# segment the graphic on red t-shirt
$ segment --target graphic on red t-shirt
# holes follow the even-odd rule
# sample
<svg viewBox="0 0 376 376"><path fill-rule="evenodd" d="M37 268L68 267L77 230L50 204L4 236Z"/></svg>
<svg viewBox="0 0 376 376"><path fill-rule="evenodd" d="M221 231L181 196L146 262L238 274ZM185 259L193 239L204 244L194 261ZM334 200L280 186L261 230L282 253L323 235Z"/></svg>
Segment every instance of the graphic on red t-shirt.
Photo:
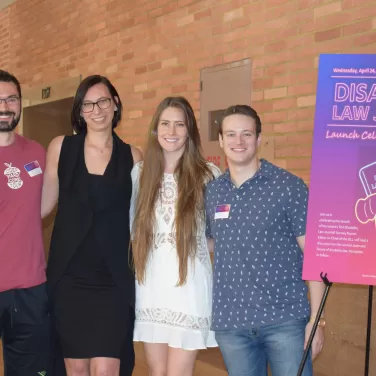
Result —
<svg viewBox="0 0 376 376"><path fill-rule="evenodd" d="M5 168L4 174L8 179L8 186L12 189L18 189L22 187L23 183L23 182L20 177L21 170L16 167L12 167L12 163L5 163L6 169Z"/></svg>

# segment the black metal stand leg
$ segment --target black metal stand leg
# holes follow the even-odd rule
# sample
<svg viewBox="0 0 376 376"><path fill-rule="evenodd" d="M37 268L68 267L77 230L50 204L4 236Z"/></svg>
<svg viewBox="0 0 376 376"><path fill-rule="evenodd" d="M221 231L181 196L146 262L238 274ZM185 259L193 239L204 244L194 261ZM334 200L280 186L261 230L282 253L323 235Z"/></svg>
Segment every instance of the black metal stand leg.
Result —
<svg viewBox="0 0 376 376"><path fill-rule="evenodd" d="M369 367L370 347L371 334L372 314L373 294L373 286L369 286L368 307L367 328L366 346L365 365L365 376L368 376L369 372Z"/></svg>
<svg viewBox="0 0 376 376"><path fill-rule="evenodd" d="M297 376L301 376L310 350L314 336L316 332L320 318L322 314L326 301L330 288L332 284L327 278L327 274L323 275L323 273L320 273L320 276L326 287L323 295L317 315L310 335L306 348L304 352L302 360L298 371Z"/></svg>

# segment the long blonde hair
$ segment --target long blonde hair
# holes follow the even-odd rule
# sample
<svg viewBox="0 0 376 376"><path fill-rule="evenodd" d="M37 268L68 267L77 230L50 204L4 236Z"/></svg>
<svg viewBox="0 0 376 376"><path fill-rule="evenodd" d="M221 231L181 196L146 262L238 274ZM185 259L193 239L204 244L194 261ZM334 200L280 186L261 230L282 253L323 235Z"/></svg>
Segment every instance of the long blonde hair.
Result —
<svg viewBox="0 0 376 376"><path fill-rule="evenodd" d="M184 97L167 97L158 105L150 126L147 148L144 157L143 166L139 182L139 192L136 204L132 246L133 250L133 261L137 279L139 283L144 283L146 266L152 247L154 236L153 232L155 223L155 207L160 191L165 168L165 161L163 151L158 141L157 130L161 114L167 108L172 107L181 109L185 116L188 137L183 154L179 160L174 173L178 188L178 196L176 206L175 228L176 232L176 245L179 262L179 276L178 287L186 283L189 257L195 258L197 246L197 233L199 222L204 216L204 184L213 178L213 174L201 153L201 142L196 120L192 107Z"/></svg>

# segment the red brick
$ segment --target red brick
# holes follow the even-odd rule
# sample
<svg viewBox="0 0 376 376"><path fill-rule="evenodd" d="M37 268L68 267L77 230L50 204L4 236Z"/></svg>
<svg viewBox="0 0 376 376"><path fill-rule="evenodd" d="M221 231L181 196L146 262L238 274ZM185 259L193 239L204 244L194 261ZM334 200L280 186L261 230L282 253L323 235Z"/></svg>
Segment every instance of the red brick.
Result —
<svg viewBox="0 0 376 376"><path fill-rule="evenodd" d="M268 65L280 64L286 62L290 61L293 59L293 55L294 55L293 51L287 50L278 53L270 55L266 55L264 58L265 63Z"/></svg>
<svg viewBox="0 0 376 376"><path fill-rule="evenodd" d="M258 78L262 78L266 76L265 71L265 69L263 68L260 68L256 69L252 69L252 79L254 80Z"/></svg>
<svg viewBox="0 0 376 376"><path fill-rule="evenodd" d="M171 0L157 0L157 6L162 6L171 2Z"/></svg>
<svg viewBox="0 0 376 376"><path fill-rule="evenodd" d="M263 114L262 121L266 123L279 123L284 122L286 121L288 117L288 113L285 111L273 111L273 107L271 107L271 110L274 112L268 112Z"/></svg>
<svg viewBox="0 0 376 376"><path fill-rule="evenodd" d="M286 49L287 47L287 42L284 40L279 40L279 41L271 43L265 46L265 52L267 53L271 53L280 52Z"/></svg>
<svg viewBox="0 0 376 376"><path fill-rule="evenodd" d="M251 21L249 17L244 17L242 18L236 19L231 22L231 27L234 29L236 29L244 27L248 25L250 25Z"/></svg>
<svg viewBox="0 0 376 376"><path fill-rule="evenodd" d="M263 1L253 1L251 2L246 0L245 3L244 7L243 5L244 13L246 15L253 15L262 13L264 10L264 6Z"/></svg>
<svg viewBox="0 0 376 376"><path fill-rule="evenodd" d="M302 157L300 158L292 158L286 159L286 168L289 170L293 169L296 170L309 170L311 166L311 158L306 158Z"/></svg>
<svg viewBox="0 0 376 376"><path fill-rule="evenodd" d="M331 14L330 15L316 19L313 24L313 30L311 31L320 31L327 30L329 29L338 27L338 25L344 25L352 22L352 17L351 12L341 12L337 13Z"/></svg>
<svg viewBox="0 0 376 376"><path fill-rule="evenodd" d="M177 67L172 67L171 73L174 75L180 75L186 73L187 73L187 67L185 66L175 66Z"/></svg>
<svg viewBox="0 0 376 376"><path fill-rule="evenodd" d="M148 13L149 17L154 18L155 18L159 17L163 15L163 9L160 7L152 9Z"/></svg>
<svg viewBox="0 0 376 376"><path fill-rule="evenodd" d="M147 68L146 66L143 66L135 68L135 73L136 75L145 73L147 72Z"/></svg>
<svg viewBox="0 0 376 376"><path fill-rule="evenodd" d="M123 55L122 56L122 61L125 61L130 60L134 57L134 53L132 52L128 52L130 53L127 53Z"/></svg>
<svg viewBox="0 0 376 376"><path fill-rule="evenodd" d="M342 1L335 1L315 8L314 11L314 18L317 18L325 16L329 14L336 13L340 12L342 9Z"/></svg>
<svg viewBox="0 0 376 376"><path fill-rule="evenodd" d="M187 91L187 85L183 84L184 85L173 86L171 89L172 94L179 94L183 93Z"/></svg>
<svg viewBox="0 0 376 376"><path fill-rule="evenodd" d="M354 46L354 37L345 37L347 38L342 37L344 38L330 40L322 42L318 44L316 44L314 50L316 55L318 55L322 53L326 53L330 51L333 53L342 53L343 50L350 47L350 46Z"/></svg>
<svg viewBox="0 0 376 376"><path fill-rule="evenodd" d="M158 7L157 4L157 0L147 0L146 3L147 10L151 10Z"/></svg>
<svg viewBox="0 0 376 376"><path fill-rule="evenodd" d="M298 133L292 134L290 133L285 135L275 136L275 142L274 142L276 147L282 147L294 145L300 146L305 145L311 145L312 143L312 132L308 132L310 133ZM290 168L296 168L296 164L295 166Z"/></svg>
<svg viewBox="0 0 376 376"><path fill-rule="evenodd" d="M252 82L252 90L257 90L255 91L271 88L273 83L273 79L271 78L261 78L259 79L254 79Z"/></svg>
<svg viewBox="0 0 376 376"><path fill-rule="evenodd" d="M354 53L363 54L374 54L374 45L370 44L371 45L367 45L359 46L357 47L352 50Z"/></svg>
<svg viewBox="0 0 376 376"><path fill-rule="evenodd" d="M157 62L149 64L148 64L147 68L148 72L150 72L161 69L162 65L161 62Z"/></svg>
<svg viewBox="0 0 376 376"><path fill-rule="evenodd" d="M314 42L314 38L312 34L306 34L304 35L298 35L293 37L286 40L286 48L291 49L301 48L304 47L308 46L312 46Z"/></svg>
<svg viewBox="0 0 376 376"><path fill-rule="evenodd" d="M313 22L314 18L314 10L312 9L304 9L296 11L291 15L291 22L301 25L308 23Z"/></svg>
<svg viewBox="0 0 376 376"><path fill-rule="evenodd" d="M266 10L265 15L265 21L274 20L284 17L286 17L286 15L293 14L296 10L296 5L294 2L290 1L284 1L282 5L276 6L272 9L268 9L268 5L265 5Z"/></svg>
<svg viewBox="0 0 376 376"><path fill-rule="evenodd" d="M148 99L155 98L156 96L156 92L154 89L153 91L149 91L145 92L142 93L142 98L144 99Z"/></svg>
<svg viewBox="0 0 376 376"><path fill-rule="evenodd" d="M232 62L235 61L241 60L247 57L245 53L243 51L239 51L230 54L226 54L223 58L223 62L226 63Z"/></svg>
<svg viewBox="0 0 376 376"><path fill-rule="evenodd" d="M343 36L353 35L354 34L365 33L371 30L372 28L372 21L371 19L367 19L349 25L343 26Z"/></svg>
<svg viewBox="0 0 376 376"><path fill-rule="evenodd" d="M267 67L266 68L266 75L269 76L273 76L281 74L285 74L289 72L290 72L290 64L289 62L285 62L285 63L275 65L271 65Z"/></svg>
<svg viewBox="0 0 376 376"><path fill-rule="evenodd" d="M309 108L307 109L298 109L289 111L288 118L289 120L302 121L309 119L313 119L314 117L314 110L313 108Z"/></svg>
<svg viewBox="0 0 376 376"><path fill-rule="evenodd" d="M303 83L305 84L295 85L289 86L288 91L288 95L294 96L298 96L315 93L316 89L316 84L314 83Z"/></svg>
<svg viewBox="0 0 376 376"><path fill-rule="evenodd" d="M322 4L322 0L297 0L298 10L306 9L309 8L313 8Z"/></svg>
<svg viewBox="0 0 376 376"><path fill-rule="evenodd" d="M277 158L286 157L294 157L307 156L311 156L311 149L312 149L311 145L297 145L291 146L287 145L289 146L284 146L276 148L275 149L275 155Z"/></svg>
<svg viewBox="0 0 376 376"><path fill-rule="evenodd" d="M178 0L178 5L179 7L183 7L188 5L201 1L199 0Z"/></svg>
<svg viewBox="0 0 376 376"><path fill-rule="evenodd" d="M285 4L291 2L288 0L263 0L265 8L272 8L278 6L282 4ZM275 10L271 10L271 12L273 11Z"/></svg>
<svg viewBox="0 0 376 376"><path fill-rule="evenodd" d="M95 28L97 29L95 30L100 30L105 29L106 25L106 23L107 22L103 21L99 23L98 23Z"/></svg>
<svg viewBox="0 0 376 376"><path fill-rule="evenodd" d="M284 98L282 99L277 99L273 101L273 110L277 111L279 110L293 108L296 106L296 98Z"/></svg>
<svg viewBox="0 0 376 376"><path fill-rule="evenodd" d="M250 43L248 39L244 38L246 39L239 39L235 41L231 42L228 48L230 50L236 51L237 50L243 50L248 47Z"/></svg>
<svg viewBox="0 0 376 376"><path fill-rule="evenodd" d="M261 102L257 102L257 106L255 106L256 111L260 114L262 114L269 113L273 111L272 101L263 101Z"/></svg>
<svg viewBox="0 0 376 376"><path fill-rule="evenodd" d="M207 17L210 17L211 15L211 9L207 9L200 11L196 13L194 13L194 20L197 21Z"/></svg>
<svg viewBox="0 0 376 376"><path fill-rule="evenodd" d="M324 41L327 40L339 38L341 35L341 27L340 27L333 29L319 32L315 33L315 41L318 42Z"/></svg>
<svg viewBox="0 0 376 376"><path fill-rule="evenodd" d="M264 100L264 95L263 91L252 91L251 100L252 102L256 102Z"/></svg>
<svg viewBox="0 0 376 376"><path fill-rule="evenodd" d="M370 44L374 45L376 42L376 33L375 31L371 31L371 32L357 36L354 39L354 46L361 46Z"/></svg>
<svg viewBox="0 0 376 376"><path fill-rule="evenodd" d="M239 8L237 9L231 9L231 11L224 13L223 17L223 21L226 22L230 22L236 19L241 18L244 16L244 12L243 8Z"/></svg>
<svg viewBox="0 0 376 376"><path fill-rule="evenodd" d="M274 159L273 163L277 166L284 169L287 169L287 166L286 159Z"/></svg>
<svg viewBox="0 0 376 376"><path fill-rule="evenodd" d="M373 2L369 5L364 6L357 8L353 8L350 13L353 21L357 21L362 19L365 18L375 17L376 15L376 7Z"/></svg>
<svg viewBox="0 0 376 376"><path fill-rule="evenodd" d="M293 85L297 85L301 83L315 83L316 85L317 79L317 71L315 70L299 70L301 71L296 71L292 77L293 81Z"/></svg>
<svg viewBox="0 0 376 376"><path fill-rule="evenodd" d="M184 8L185 11L187 11L187 13L194 13L207 9L211 9L207 3L202 1L199 1L199 2L191 4Z"/></svg>
<svg viewBox="0 0 376 376"><path fill-rule="evenodd" d="M291 85L292 81L292 76L290 75L285 75L281 76L274 76L273 78L273 82L272 86L275 87L285 86L289 87Z"/></svg>
<svg viewBox="0 0 376 376"><path fill-rule="evenodd" d="M312 143L313 132L307 132L305 133L299 133L291 134L291 133L287 135L287 140L288 144L295 145L311 145Z"/></svg>
<svg viewBox="0 0 376 376"><path fill-rule="evenodd" d="M343 8L344 9L349 9L357 7L360 7L364 5L365 1L366 0L342 0Z"/></svg>

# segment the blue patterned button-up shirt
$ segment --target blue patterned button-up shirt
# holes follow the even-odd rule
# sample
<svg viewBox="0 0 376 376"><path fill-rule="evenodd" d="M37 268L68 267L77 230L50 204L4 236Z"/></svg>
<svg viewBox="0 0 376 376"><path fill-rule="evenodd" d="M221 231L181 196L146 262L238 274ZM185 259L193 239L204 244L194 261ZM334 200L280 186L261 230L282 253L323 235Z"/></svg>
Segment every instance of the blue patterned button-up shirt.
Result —
<svg viewBox="0 0 376 376"><path fill-rule="evenodd" d="M262 159L260 168L254 176L238 187L232 182L228 170L217 179L209 183L206 190L207 236L215 239L215 253L212 330L228 330L247 327L255 328L265 325L276 324L309 316L310 312L307 296L307 287L302 278L302 267L303 253L298 244L296 238L305 234L306 224L308 189L302 179Z"/></svg>

